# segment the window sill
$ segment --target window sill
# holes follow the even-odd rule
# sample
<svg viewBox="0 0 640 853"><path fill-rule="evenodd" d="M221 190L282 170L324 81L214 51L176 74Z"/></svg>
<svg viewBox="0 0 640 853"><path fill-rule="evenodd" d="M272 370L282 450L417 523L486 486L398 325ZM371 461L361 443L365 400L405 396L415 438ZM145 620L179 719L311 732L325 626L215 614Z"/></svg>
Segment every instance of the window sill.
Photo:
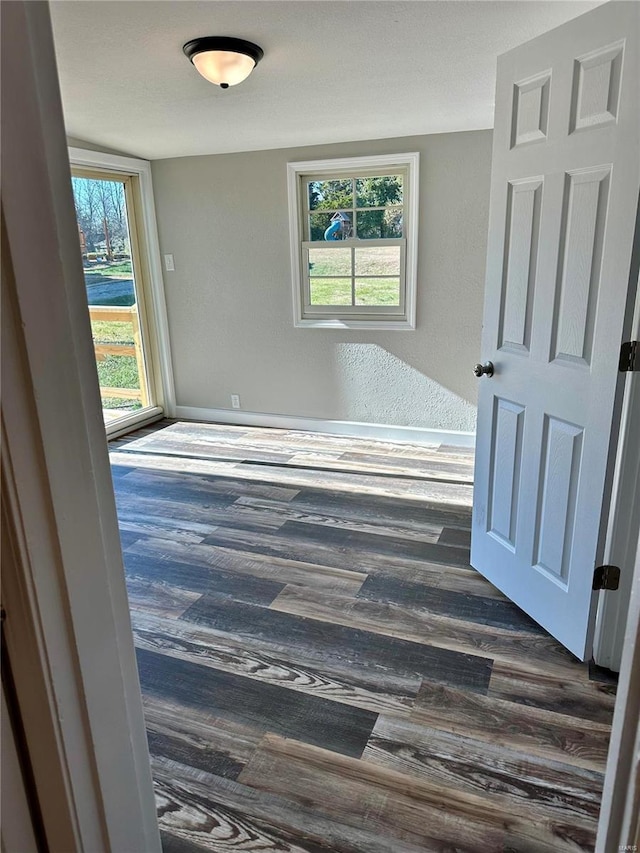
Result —
<svg viewBox="0 0 640 853"><path fill-rule="evenodd" d="M355 320L328 318L324 318L304 319L296 318L293 325L297 328L311 328L343 330L415 330L416 325L407 319L397 320Z"/></svg>

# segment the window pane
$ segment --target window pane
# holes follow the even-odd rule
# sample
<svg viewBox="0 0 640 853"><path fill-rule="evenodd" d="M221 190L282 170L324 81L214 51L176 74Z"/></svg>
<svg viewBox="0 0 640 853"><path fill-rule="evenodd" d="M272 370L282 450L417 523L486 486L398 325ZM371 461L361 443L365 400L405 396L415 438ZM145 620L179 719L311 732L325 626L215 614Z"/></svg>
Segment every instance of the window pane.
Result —
<svg viewBox="0 0 640 853"><path fill-rule="evenodd" d="M312 249L309 250L309 272L310 276L351 276L352 270L351 250L349 248L321 249Z"/></svg>
<svg viewBox="0 0 640 853"><path fill-rule="evenodd" d="M360 278L355 280L355 305L389 305L398 306L400 303L400 282L399 278Z"/></svg>
<svg viewBox="0 0 640 853"><path fill-rule="evenodd" d="M403 238L403 220L401 207L385 210L358 211L356 224L357 230L357 238L362 239Z"/></svg>
<svg viewBox="0 0 640 853"><path fill-rule="evenodd" d="M346 179L318 181L312 181L308 183L308 210L335 210L353 208L353 183L352 178Z"/></svg>
<svg viewBox="0 0 640 853"><path fill-rule="evenodd" d="M393 175L380 177L369 177L356 179L356 207L381 207L393 204L403 204L403 175Z"/></svg>
<svg viewBox="0 0 640 853"><path fill-rule="evenodd" d="M325 240L328 242L332 242L346 239L353 236L352 231L352 214L342 211L331 212L313 213L309 215L309 237L310 241L318 241Z"/></svg>
<svg viewBox="0 0 640 853"><path fill-rule="evenodd" d="M87 294L89 305L133 306L136 302L131 257L124 186L121 181L96 179L73 176L72 181Z"/></svg>
<svg viewBox="0 0 640 853"><path fill-rule="evenodd" d="M396 245L391 246L376 246L355 249L355 275L362 276L400 275L401 246Z"/></svg>
<svg viewBox="0 0 640 853"><path fill-rule="evenodd" d="M309 241L319 241L324 239L324 234L326 230L331 224L331 213L315 213L309 215Z"/></svg>
<svg viewBox="0 0 640 853"><path fill-rule="evenodd" d="M352 305L351 278L310 278L310 301L311 305Z"/></svg>

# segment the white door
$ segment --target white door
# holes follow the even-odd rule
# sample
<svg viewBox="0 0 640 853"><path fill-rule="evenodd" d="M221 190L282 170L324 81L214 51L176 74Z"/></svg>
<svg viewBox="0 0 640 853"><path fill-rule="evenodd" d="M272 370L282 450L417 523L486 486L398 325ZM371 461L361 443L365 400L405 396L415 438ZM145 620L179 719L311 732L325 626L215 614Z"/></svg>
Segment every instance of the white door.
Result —
<svg viewBox="0 0 640 853"><path fill-rule="evenodd" d="M640 181L638 59L640 8L636 2L608 3L498 58L498 71L482 360L494 363L494 375L480 378L471 564L582 660L590 654L594 611L593 573L602 553L611 453L615 446L620 389L618 366L620 346L628 321L629 272Z"/></svg>

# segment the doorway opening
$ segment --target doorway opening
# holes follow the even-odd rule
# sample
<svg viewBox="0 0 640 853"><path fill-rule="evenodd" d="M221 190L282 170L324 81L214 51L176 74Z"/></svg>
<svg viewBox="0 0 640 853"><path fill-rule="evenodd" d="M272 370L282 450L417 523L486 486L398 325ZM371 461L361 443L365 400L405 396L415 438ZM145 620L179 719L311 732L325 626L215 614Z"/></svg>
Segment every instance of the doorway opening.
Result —
<svg viewBox="0 0 640 853"><path fill-rule="evenodd" d="M105 424L117 424L123 417L156 406L156 397L148 342L149 328L145 307L143 256L141 250L141 239L136 214L135 186L136 176L72 168L72 181L78 231Z"/></svg>

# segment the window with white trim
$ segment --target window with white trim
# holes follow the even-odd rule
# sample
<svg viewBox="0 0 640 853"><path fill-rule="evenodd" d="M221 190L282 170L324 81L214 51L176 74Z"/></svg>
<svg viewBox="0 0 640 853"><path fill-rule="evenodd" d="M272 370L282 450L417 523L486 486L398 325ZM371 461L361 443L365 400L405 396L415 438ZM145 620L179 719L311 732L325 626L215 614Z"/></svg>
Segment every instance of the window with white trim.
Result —
<svg viewBox="0 0 640 853"><path fill-rule="evenodd" d="M414 329L417 273L418 153L292 163L288 163L289 203L295 325L300 327Z"/></svg>

